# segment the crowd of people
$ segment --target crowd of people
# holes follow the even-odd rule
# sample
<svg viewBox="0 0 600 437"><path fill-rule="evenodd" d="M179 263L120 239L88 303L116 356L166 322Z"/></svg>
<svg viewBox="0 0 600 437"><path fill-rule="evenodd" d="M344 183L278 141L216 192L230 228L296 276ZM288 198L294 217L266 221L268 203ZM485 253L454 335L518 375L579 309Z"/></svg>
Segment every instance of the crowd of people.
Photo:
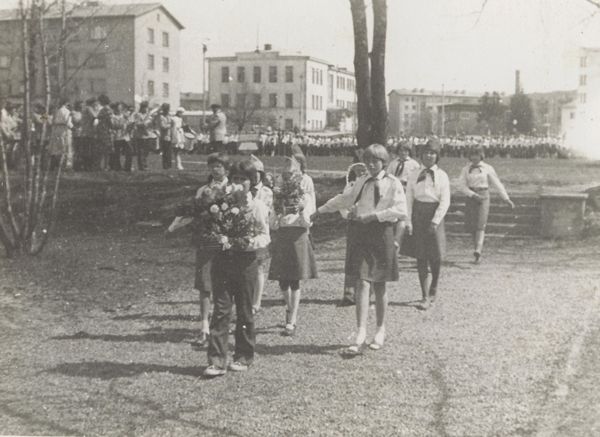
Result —
<svg viewBox="0 0 600 437"><path fill-rule="evenodd" d="M386 146L374 144L366 148L359 163L352 164L348 171L344 190L317 208L315 186L306 171L306 157L297 149L287 156L278 180L266 172L261 160L252 154L233 164L226 153L214 153L208 156L209 180L196 193L193 208L182 208L169 228L172 233L183 224L200 223L192 231L196 247L195 286L200 294L201 336L193 343L193 347L207 347L208 365L204 372L205 377L223 376L228 371L246 372L253 363L256 340L255 320L261 309L262 293L267 280L277 281L285 304L283 336L294 337L300 325L302 283L319 277L311 231L313 224L324 214L339 213L347 220L344 293L341 305L356 305L357 330L349 346L341 352L348 356L363 354L367 349L378 351L384 347L386 336L387 283L399 280L399 256L409 256L416 259L422 298L419 308L427 311L439 297L441 268L446 249L444 219L451 201L449 176L441 168L441 143L436 137L417 147L417 160L410 157L415 145L402 140L390 156ZM508 206L515 207L492 166L484 162L485 150L480 146L474 146L467 153L468 161L460 175L460 189L467 197L465 224L473 239L473 263L480 264L489 208L490 188L495 188ZM234 229L240 217L251 222L242 238L215 234L215 221L224 220L228 223L223 229ZM368 312L371 293L375 296L376 328L371 340L367 340ZM234 357L229 356L229 328L233 304L236 308Z"/></svg>
<svg viewBox="0 0 600 437"><path fill-rule="evenodd" d="M113 102L105 95L72 104L63 100L47 114L43 105L37 103L33 109L30 129L32 134L34 147L46 146L53 166L58 166L63 155L65 168L80 171L112 170L117 171L146 170L148 155L152 152L161 153L163 170L171 168L174 159L176 169L183 169L182 154L195 152L206 154L217 151L235 154L241 151L240 133L227 133L227 117L218 104L210 106L213 112L207 119L200 132L193 131L185 122L185 109L180 107L173 111L168 102L151 108L148 102L142 101L137 108L122 102ZM441 146L440 157L467 157L470 149L481 146L488 157L517 158L569 158L569 151L562 146L558 138L521 136L472 136L439 138ZM355 136L347 134L323 135L297 131L275 130L268 128L243 137L254 143L253 150L257 156L286 156L299 149L306 156L348 156L356 158L358 148ZM22 123L17 107L7 103L1 108L0 125L10 167L19 159ZM385 146L391 152L401 143L409 143L415 150L427 142L428 137L405 136L389 138ZM47 132L45 142L41 145L43 132Z"/></svg>

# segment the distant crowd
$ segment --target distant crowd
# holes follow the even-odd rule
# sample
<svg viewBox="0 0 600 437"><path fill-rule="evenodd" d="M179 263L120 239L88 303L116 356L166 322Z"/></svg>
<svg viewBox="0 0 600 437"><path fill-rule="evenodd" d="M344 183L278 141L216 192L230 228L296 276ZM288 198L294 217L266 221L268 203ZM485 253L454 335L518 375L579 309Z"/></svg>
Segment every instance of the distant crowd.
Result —
<svg viewBox="0 0 600 437"><path fill-rule="evenodd" d="M323 135L297 131L274 130L270 127L258 132L240 135L228 133L226 116L219 105L211 105L213 112L204 123L202 132L194 132L184 121L185 108L172 109L168 103L151 108L147 101L141 102L137 108L121 102L113 102L105 95L72 104L64 100L47 113L43 105L37 104L33 109L30 130L33 148L45 148L50 156L50 164L55 167L62 164L67 169L78 171L91 171L112 170L117 171L146 170L149 153L161 153L163 170L171 168L174 160L176 169L183 169L181 154L194 152L203 154L219 151L231 154L247 151L260 156L288 156L300 150L305 156L348 156L356 158L358 149L355 136L348 134ZM570 154L555 137L519 136L448 136L439 138L441 145L440 156L466 158L472 148L482 147L487 157L518 158L566 158ZM7 103L1 105L0 126L9 167L18 162L23 149L21 144L22 116L18 108ZM428 137L403 136L389 138L386 145L389 151L395 150L400 143L408 144L414 151L427 142Z"/></svg>

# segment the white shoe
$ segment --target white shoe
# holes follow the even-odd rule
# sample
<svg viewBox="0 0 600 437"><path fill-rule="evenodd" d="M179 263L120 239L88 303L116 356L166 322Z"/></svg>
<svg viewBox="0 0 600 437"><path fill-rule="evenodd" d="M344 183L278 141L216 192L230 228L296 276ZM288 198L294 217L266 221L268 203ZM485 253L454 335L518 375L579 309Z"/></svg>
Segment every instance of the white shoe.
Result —
<svg viewBox="0 0 600 437"><path fill-rule="evenodd" d="M203 375L203 376L208 377L213 377L222 376L226 374L226 369L221 368L214 365L210 365L204 370Z"/></svg>

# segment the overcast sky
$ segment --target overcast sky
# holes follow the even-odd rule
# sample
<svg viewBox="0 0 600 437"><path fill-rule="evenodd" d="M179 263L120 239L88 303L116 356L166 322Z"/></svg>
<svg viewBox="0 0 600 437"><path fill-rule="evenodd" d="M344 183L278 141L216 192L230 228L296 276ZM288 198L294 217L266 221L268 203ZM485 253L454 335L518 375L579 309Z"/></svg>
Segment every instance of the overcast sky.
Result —
<svg viewBox="0 0 600 437"><path fill-rule="evenodd" d="M463 89L471 91L499 90L511 93L514 88L514 69L521 69L522 82L526 92L574 89L577 84L577 46L600 46L600 10L594 15L595 9L584 0L489 0L481 13L482 0L388 0L388 25L386 75L386 88L414 88L441 89L442 82L448 90ZM162 2L185 26L182 36L182 91L201 91L201 45L205 39L209 49L207 56L231 55L235 52L253 50L259 44L271 43L274 49L287 53L300 53L316 57L353 69L353 36L349 0L163 0ZM114 3L148 3L152 0L109 0ZM17 3L13 0L0 0L0 5Z"/></svg>

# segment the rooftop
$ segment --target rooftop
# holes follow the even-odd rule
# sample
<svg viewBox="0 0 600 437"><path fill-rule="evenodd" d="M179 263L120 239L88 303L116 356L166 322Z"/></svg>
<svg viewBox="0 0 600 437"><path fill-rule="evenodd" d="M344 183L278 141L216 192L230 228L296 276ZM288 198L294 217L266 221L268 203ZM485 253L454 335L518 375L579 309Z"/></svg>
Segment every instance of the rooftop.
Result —
<svg viewBox="0 0 600 437"><path fill-rule="evenodd" d="M68 16L75 18L106 17L122 17L124 16L137 17L144 15L157 9L161 9L176 25L181 31L184 27L161 3L114 4L107 4L97 1L86 1L79 4L69 4ZM19 9L0 9L0 21L13 21L19 18ZM47 19L60 19L60 11L57 4L54 4L45 15Z"/></svg>
<svg viewBox="0 0 600 437"><path fill-rule="evenodd" d="M394 89L387 94L390 95L393 93L400 95L421 96L442 96L441 90L437 90L433 91L422 88L417 88L409 89L404 88L400 89ZM471 92L464 90L445 90L444 93L445 96L454 96L475 97L480 98L484 93Z"/></svg>

